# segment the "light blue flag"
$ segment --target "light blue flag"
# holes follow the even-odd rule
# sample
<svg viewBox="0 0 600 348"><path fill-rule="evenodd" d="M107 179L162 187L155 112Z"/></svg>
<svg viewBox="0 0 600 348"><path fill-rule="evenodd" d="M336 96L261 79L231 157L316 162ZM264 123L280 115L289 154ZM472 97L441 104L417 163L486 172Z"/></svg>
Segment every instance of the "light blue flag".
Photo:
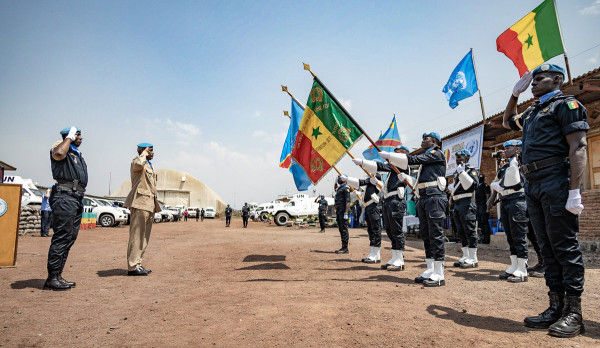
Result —
<svg viewBox="0 0 600 348"><path fill-rule="evenodd" d="M312 188L312 184L305 172L291 157L291 150L294 145L296 136L298 132L300 123L305 109L292 98L291 114L290 119L290 125L280 160L280 166L289 169L293 176L296 187L298 191L306 191Z"/></svg>
<svg viewBox="0 0 600 348"><path fill-rule="evenodd" d="M375 143L382 151L393 152L397 145L402 145L396 124L395 115L389 127L385 133L383 133ZM378 155L377 149L372 145L371 145L362 153L364 158L368 160L372 160L382 162L386 161Z"/></svg>
<svg viewBox="0 0 600 348"><path fill-rule="evenodd" d="M478 90L475 73L472 55L472 51L469 52L460 62L455 68L443 89L443 93L445 93L446 98L449 102L449 106L453 109L458 106L458 102L471 96Z"/></svg>

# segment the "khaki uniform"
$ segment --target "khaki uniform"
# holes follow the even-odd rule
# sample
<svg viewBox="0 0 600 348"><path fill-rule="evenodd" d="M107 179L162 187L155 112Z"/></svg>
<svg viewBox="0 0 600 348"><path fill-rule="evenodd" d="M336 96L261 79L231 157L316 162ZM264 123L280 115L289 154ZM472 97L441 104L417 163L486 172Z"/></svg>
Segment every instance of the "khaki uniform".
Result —
<svg viewBox="0 0 600 348"><path fill-rule="evenodd" d="M124 206L130 208L131 212L130 223L130 234L127 252L128 270L132 271L141 266L144 253L148 243L150 235L155 212L161 211L156 195L156 174L146 159L146 155L144 151L140 156L136 157L132 160L130 169L132 188L125 201Z"/></svg>

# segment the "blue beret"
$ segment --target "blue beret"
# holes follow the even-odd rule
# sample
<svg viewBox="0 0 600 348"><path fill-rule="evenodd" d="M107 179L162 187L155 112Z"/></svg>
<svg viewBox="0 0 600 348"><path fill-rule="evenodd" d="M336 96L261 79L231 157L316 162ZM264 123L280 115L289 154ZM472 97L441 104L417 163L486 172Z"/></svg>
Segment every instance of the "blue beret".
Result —
<svg viewBox="0 0 600 348"><path fill-rule="evenodd" d="M140 143L136 146L144 148L149 147L153 147L153 145L149 143L147 143L143 142L145 143Z"/></svg>
<svg viewBox="0 0 600 348"><path fill-rule="evenodd" d="M438 133L434 132L429 132L431 133L423 133L423 138L426 137L431 137L435 138L439 141L441 141L441 137Z"/></svg>
<svg viewBox="0 0 600 348"><path fill-rule="evenodd" d="M69 131L70 131L71 127L65 127L67 128L63 128L60 132L61 135L68 135ZM78 132L82 131L78 128L76 128Z"/></svg>
<svg viewBox="0 0 600 348"><path fill-rule="evenodd" d="M399 145L394 148L396 149L400 149L410 152L410 149L407 147L403 145Z"/></svg>
<svg viewBox="0 0 600 348"><path fill-rule="evenodd" d="M504 147L511 146L522 146L522 142L521 140L517 140L513 139L514 140L509 140L504 143L503 145Z"/></svg>
<svg viewBox="0 0 600 348"><path fill-rule="evenodd" d="M455 155L460 155L471 156L471 153L466 149L462 149L457 151L456 150Z"/></svg>
<svg viewBox="0 0 600 348"><path fill-rule="evenodd" d="M532 75L534 78L536 74L544 72L556 72L561 73L564 77L565 75L565 70L560 66L555 64L551 64L545 63L536 68L532 71Z"/></svg>

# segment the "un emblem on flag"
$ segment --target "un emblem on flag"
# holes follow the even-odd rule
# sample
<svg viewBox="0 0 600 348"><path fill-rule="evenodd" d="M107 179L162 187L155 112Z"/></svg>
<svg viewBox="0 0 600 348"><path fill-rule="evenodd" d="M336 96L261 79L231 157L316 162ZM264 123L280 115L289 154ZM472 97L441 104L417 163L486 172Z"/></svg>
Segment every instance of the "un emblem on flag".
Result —
<svg viewBox="0 0 600 348"><path fill-rule="evenodd" d="M311 90L311 100L313 103L316 102L322 102L323 100L323 96L324 92L323 91L320 87L317 87Z"/></svg>
<svg viewBox="0 0 600 348"><path fill-rule="evenodd" d="M460 71L458 71L448 83L447 86L448 90L454 91L454 92L466 89L467 85L466 77L465 76L464 72Z"/></svg>
<svg viewBox="0 0 600 348"><path fill-rule="evenodd" d="M311 170L311 172L319 172L323 171L323 163L322 159L317 157L312 159L310 164Z"/></svg>

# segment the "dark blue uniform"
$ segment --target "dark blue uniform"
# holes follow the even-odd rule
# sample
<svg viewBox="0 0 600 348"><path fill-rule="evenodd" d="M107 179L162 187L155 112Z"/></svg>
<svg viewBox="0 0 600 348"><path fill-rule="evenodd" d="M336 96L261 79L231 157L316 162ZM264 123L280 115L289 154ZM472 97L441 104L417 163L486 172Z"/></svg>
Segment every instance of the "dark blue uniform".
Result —
<svg viewBox="0 0 600 348"><path fill-rule="evenodd" d="M386 233L392 244L392 250L405 250L405 235L402 230L403 218L406 212L406 205L405 193L406 183L399 180L398 176L392 167L392 165L387 163L377 162L377 171L389 172L385 185L385 189L383 204L383 217ZM401 173L409 174L408 170L403 170L396 167ZM399 190L402 197L398 195Z"/></svg>
<svg viewBox="0 0 600 348"><path fill-rule="evenodd" d="M348 225L348 221L343 217L346 212L346 206L350 201L350 191L348 186L344 183L341 183L338 188L335 195L335 200L336 218L341 238L342 245L342 249L347 249L349 238Z"/></svg>
<svg viewBox="0 0 600 348"><path fill-rule="evenodd" d="M477 210L477 218L478 224L481 229L482 237L482 244L490 244L490 239L491 231L489 223L489 214L487 211L487 199L491 192L489 185L482 181L480 181L477 186L475 190L475 199Z"/></svg>
<svg viewBox="0 0 600 348"><path fill-rule="evenodd" d="M247 228L249 216L249 212L250 210L248 206L246 205L245 204L242 208L242 212L243 226L245 228Z"/></svg>
<svg viewBox="0 0 600 348"><path fill-rule="evenodd" d="M527 205L523 188L524 178L521 173L521 178L520 183L512 186L508 186L504 185L503 181L506 171L511 166L507 163L498 170L497 176L501 186L506 190L513 190L504 192L509 192L516 191L513 193L505 194L499 193L500 201L500 218L503 225L510 250L511 255L515 255L519 258L524 259L528 259L528 251L526 238L528 229Z"/></svg>
<svg viewBox="0 0 600 348"><path fill-rule="evenodd" d="M318 202L319 206L318 210L319 216L319 222L321 230L322 231L324 231L326 226L327 218L327 212L328 204L325 198L321 198Z"/></svg>
<svg viewBox="0 0 600 348"><path fill-rule="evenodd" d="M358 181L360 186L366 186L363 201L365 205L365 216L367 224L367 229L370 242L370 246L379 248L381 245L381 235L380 212L378 206L377 201L373 200L372 195L379 196L379 191L376 185L371 184L370 179L362 179Z"/></svg>
<svg viewBox="0 0 600 348"><path fill-rule="evenodd" d="M232 208L228 206L225 210L226 223L226 227L229 227L231 219L232 212Z"/></svg>
<svg viewBox="0 0 600 348"><path fill-rule="evenodd" d="M446 193L437 186L433 184L439 177L444 178L446 170L446 162L445 157L440 148L434 147L419 155L407 155L409 165L417 164L421 165L420 173L418 177L417 188L419 195L419 200L417 206L419 221L420 236L424 243L425 254L427 259L434 259L434 261L444 261L445 255L444 243L445 239L443 228L444 221L446 217L446 209L448 202Z"/></svg>
<svg viewBox="0 0 600 348"><path fill-rule="evenodd" d="M577 100L559 91L543 103L536 102L521 115L514 116L508 121L513 130L523 129L523 143L522 156L523 170L526 178L525 191L529 216L540 245L544 261L546 283L550 291L569 296L580 296L583 291L584 279L584 267L582 255L577 239L578 227L578 217L565 209L570 184L569 147L565 136L576 131L585 131L589 129L586 110Z"/></svg>
<svg viewBox="0 0 600 348"><path fill-rule="evenodd" d="M473 200L473 194L478 184L478 174L475 169L467 164L464 170L473 180L473 182L466 190L462 185L458 177L458 173L455 173L454 180L455 189L453 193L453 218L456 224L457 231L461 241L462 247L477 248L478 242L476 227L477 226L476 211L476 206Z"/></svg>
<svg viewBox="0 0 600 348"><path fill-rule="evenodd" d="M53 213L52 228L54 232L48 254L47 268L49 275L61 275L63 270L70 250L77 238L81 222L83 207L82 202L84 194L88 181L87 166L80 152L72 145L65 158L59 162L52 157L52 149L50 153L51 166L53 177L57 182L52 188L50 199L50 205Z"/></svg>

